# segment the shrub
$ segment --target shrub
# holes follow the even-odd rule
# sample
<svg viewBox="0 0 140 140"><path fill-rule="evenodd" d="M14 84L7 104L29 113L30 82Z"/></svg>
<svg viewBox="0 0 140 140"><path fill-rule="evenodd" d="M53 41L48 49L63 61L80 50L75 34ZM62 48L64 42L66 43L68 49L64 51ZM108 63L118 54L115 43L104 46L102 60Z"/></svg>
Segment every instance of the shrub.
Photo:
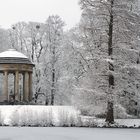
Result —
<svg viewBox="0 0 140 140"><path fill-rule="evenodd" d="M119 104L118 104L114 106L114 118L117 119L126 119L132 117L126 113L126 109Z"/></svg>
<svg viewBox="0 0 140 140"><path fill-rule="evenodd" d="M4 123L4 121L0 110L0 125L1 127Z"/></svg>

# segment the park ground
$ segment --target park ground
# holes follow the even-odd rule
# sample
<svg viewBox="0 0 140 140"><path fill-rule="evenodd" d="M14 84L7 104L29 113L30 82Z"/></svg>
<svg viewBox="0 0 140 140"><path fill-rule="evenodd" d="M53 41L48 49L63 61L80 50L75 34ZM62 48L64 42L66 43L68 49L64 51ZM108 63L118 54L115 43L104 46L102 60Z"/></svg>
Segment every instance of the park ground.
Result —
<svg viewBox="0 0 140 140"><path fill-rule="evenodd" d="M113 140L139 140L140 138L140 129L120 129L116 128L112 129L108 128L84 128L66 127L0 127L0 140Z"/></svg>

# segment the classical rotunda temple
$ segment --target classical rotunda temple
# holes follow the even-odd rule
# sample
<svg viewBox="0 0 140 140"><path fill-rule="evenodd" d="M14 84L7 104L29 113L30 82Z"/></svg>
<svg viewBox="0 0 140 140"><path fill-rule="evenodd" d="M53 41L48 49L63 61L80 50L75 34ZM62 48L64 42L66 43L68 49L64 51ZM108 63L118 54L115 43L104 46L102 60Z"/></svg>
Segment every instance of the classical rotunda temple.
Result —
<svg viewBox="0 0 140 140"><path fill-rule="evenodd" d="M21 53L13 49L10 49L1 53L0 54L0 67L1 81L0 79L1 84L0 102L4 102L16 101L28 102L32 100L32 75L34 64L30 61L28 57ZM12 79L11 77L12 75Z"/></svg>

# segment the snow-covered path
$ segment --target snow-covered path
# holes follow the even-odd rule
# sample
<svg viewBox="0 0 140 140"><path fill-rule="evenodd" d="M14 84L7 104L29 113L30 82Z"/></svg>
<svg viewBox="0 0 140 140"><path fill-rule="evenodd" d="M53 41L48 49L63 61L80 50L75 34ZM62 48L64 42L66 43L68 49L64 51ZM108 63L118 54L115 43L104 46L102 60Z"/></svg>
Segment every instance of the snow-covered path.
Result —
<svg viewBox="0 0 140 140"><path fill-rule="evenodd" d="M95 128L75 128L65 127L67 128L61 127L0 127L0 140L113 140L139 140L140 138L140 129L113 129Z"/></svg>

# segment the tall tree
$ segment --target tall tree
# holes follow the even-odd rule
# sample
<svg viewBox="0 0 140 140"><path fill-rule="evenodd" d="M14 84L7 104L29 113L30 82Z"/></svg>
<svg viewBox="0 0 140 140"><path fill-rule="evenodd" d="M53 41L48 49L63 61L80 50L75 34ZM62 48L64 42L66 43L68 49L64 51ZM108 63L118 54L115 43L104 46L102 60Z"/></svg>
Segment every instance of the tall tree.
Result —
<svg viewBox="0 0 140 140"><path fill-rule="evenodd" d="M118 66L120 70L124 67L121 64L120 68L118 63L121 61L122 63L126 62L122 59L120 59L118 51L122 52L121 47L128 48L134 46L138 35L136 30L138 29L139 21L139 17L137 12L136 7L137 0L128 0L130 1L124 0L81 0L80 3L83 10L82 19L86 19L87 23L83 22L86 24L82 27L88 34L87 38L86 40L93 36L91 42L92 40L92 45L93 53L97 53L97 49L95 48L99 48L100 54L101 55L105 57L102 57L102 62L105 62L107 67L106 68L105 75L108 75L108 82L107 99L108 97L107 103L107 107L106 122L110 123L114 123L113 108L114 100L114 96L118 89L116 87L118 86L114 83L117 83L119 73ZM131 60L128 62L131 63ZM101 58L99 55L97 56ZM103 52L102 54L100 53Z"/></svg>
<svg viewBox="0 0 140 140"><path fill-rule="evenodd" d="M112 54L113 56L113 47L112 43L113 39L113 26L114 18L113 13L114 15L113 10L114 4L114 0L110 0L110 10L109 21L108 25L109 23L108 27L109 25L108 36L108 57L109 55L110 59L113 59ZM109 78L109 89L108 94L109 94L108 96L112 95L111 96L112 99L113 92L112 94L114 87L114 76L112 72L113 70L114 72L114 67L113 62L112 64L110 60L109 65L109 71L110 71L108 76ZM114 100L110 99L108 101L107 109L106 122L113 123L114 123L114 119L113 108L113 101Z"/></svg>
<svg viewBox="0 0 140 140"><path fill-rule="evenodd" d="M33 22L26 23L24 22L20 22L13 25L11 31L10 29L11 37L12 47L19 51L20 51L26 54L36 66L34 70L34 92L37 93L41 92L42 89L41 84L42 83L40 63L43 49L44 47L43 41L44 33L44 28L43 23Z"/></svg>
<svg viewBox="0 0 140 140"><path fill-rule="evenodd" d="M54 99L56 92L56 85L58 78L59 72L60 72L58 68L59 66L59 62L61 54L61 48L63 36L63 29L64 23L59 16L55 15L57 16L49 16L46 22L46 27L45 31L46 35L46 53L49 57L50 58L46 57L45 61L49 63L46 64L48 68L46 69L50 68L50 81L51 89L50 87L51 92L50 93L51 97L50 102L51 105L54 105ZM46 60L47 59L49 60ZM48 79L48 76L47 77Z"/></svg>

